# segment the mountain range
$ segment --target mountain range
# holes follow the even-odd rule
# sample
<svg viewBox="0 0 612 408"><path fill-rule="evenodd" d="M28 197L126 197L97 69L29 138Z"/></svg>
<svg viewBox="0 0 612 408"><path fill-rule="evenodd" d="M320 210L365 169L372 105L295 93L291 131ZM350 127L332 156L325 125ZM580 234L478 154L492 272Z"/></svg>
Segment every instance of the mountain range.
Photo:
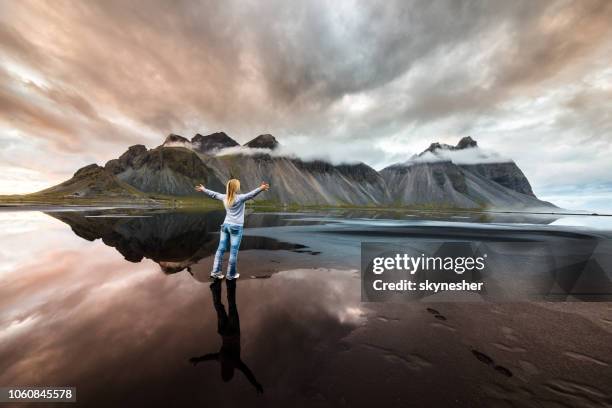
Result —
<svg viewBox="0 0 612 408"><path fill-rule="evenodd" d="M160 146L148 150L144 145L132 145L120 157L108 161L103 167L93 164L78 170L70 180L35 194L43 197L52 195L73 198L115 197L128 199L140 195L189 196L198 195L192 187L201 183L212 190L223 191L225 182L230 178L240 178L244 192L254 188L262 181L268 181L272 188L257 199L276 204L347 206L453 207L468 208L538 208L555 206L536 197L527 178L514 161L481 149L471 137L463 137L456 146L434 143L420 154L378 171L364 163L333 164L323 160L303 160L294 156L280 154L280 143L270 134L260 135L242 146L222 131L208 135L197 134L191 139L171 133Z"/></svg>

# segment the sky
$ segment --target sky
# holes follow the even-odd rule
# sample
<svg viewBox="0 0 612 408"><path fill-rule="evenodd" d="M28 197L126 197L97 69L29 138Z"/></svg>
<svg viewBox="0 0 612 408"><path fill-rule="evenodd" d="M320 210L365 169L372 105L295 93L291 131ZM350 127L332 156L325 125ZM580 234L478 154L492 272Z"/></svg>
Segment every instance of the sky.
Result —
<svg viewBox="0 0 612 408"><path fill-rule="evenodd" d="M377 169L407 159L436 141L451 144L470 134L483 147L515 160L530 180L537 195L569 209L612 210L612 1L602 0L360 1L322 1L253 0L227 1L151 0L57 1L0 0L0 194L33 192L70 178L76 169L94 162L102 165L136 143L156 148L170 132L186 136L224 131L241 144L264 132L274 134L281 144L306 157L321 156L336 162L363 161Z"/></svg>

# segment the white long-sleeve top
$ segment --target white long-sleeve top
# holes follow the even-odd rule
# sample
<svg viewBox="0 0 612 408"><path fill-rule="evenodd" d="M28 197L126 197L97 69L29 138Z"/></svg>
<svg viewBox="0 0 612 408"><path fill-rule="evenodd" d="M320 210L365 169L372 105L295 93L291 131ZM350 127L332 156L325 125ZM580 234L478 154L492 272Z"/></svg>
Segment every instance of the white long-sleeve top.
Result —
<svg viewBox="0 0 612 408"><path fill-rule="evenodd" d="M220 193L204 188L203 193L214 199L221 200L223 203L226 210L226 216L223 223L242 226L244 222L245 205L246 201L253 198L263 190L261 187L247 193L236 195L235 199L232 205L229 208L226 201L226 194Z"/></svg>

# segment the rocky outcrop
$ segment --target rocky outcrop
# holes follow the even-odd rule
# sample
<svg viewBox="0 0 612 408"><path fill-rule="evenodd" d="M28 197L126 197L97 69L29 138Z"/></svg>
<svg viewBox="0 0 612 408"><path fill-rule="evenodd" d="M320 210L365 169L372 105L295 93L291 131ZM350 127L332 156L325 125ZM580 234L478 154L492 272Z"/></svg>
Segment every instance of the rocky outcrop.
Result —
<svg viewBox="0 0 612 408"><path fill-rule="evenodd" d="M422 156L428 152L435 154L440 151L454 151L461 150L478 147L477 142L469 136L465 136L455 146L447 144L443 144L438 142L431 143L430 146L417 156Z"/></svg>
<svg viewBox="0 0 612 408"><path fill-rule="evenodd" d="M138 149L138 155L135 148L130 154L130 150L122 155L118 162L110 160L105 166L108 170L113 172L118 179L144 192L171 195L195 195L194 186L201 183L211 187L219 189L223 188L223 184L216 176L214 171L205 164L195 152L187 148L179 147L167 147L162 146L149 150Z"/></svg>
<svg viewBox="0 0 612 408"><path fill-rule="evenodd" d="M225 132L217 132L204 136L200 134L196 134L191 140L192 147L199 152L206 154L211 154L222 149L232 147L240 146L240 144L233 139L228 136Z"/></svg>
<svg viewBox="0 0 612 408"><path fill-rule="evenodd" d="M126 197L139 196L140 192L128 184L121 181L111 172L95 164L90 164L76 171L72 178L60 184L37 193L38 195L47 196L56 196L68 198L83 198L98 197L102 196L107 197Z"/></svg>
<svg viewBox="0 0 612 408"><path fill-rule="evenodd" d="M130 167L135 167L137 168L142 166L141 160L143 160L146 156L147 150L144 145L135 145L130 147L129 147L127 151L122 154L118 159L112 159L106 163L105 168L110 171L114 174L118 174L124 171Z"/></svg>
<svg viewBox="0 0 612 408"><path fill-rule="evenodd" d="M466 195L468 189L465 175L460 168L448 161L428 163L415 163L411 165L393 165L382 170L381 174L387 186L392 202L396 204L413 205L428 205L433 204L446 207L479 207L480 203L475 202Z"/></svg>
<svg viewBox="0 0 612 408"><path fill-rule="evenodd" d="M535 195L527 178L517 165L513 162L503 162L501 163L487 163L464 165L460 165L461 168L465 170L492 181L512 190L535 198Z"/></svg>
<svg viewBox="0 0 612 408"><path fill-rule="evenodd" d="M406 162L387 167L381 171L394 203L420 205L433 203L444 206L468 208L490 207L517 208L555 207L550 203L537 199L527 178L514 161L501 158L497 161L480 150L476 141L469 136L461 139L456 146L438 143L433 143L424 151ZM453 152L469 151L484 162L480 163L465 163L463 156L458 156L457 164L452 160Z"/></svg>
<svg viewBox="0 0 612 408"><path fill-rule="evenodd" d="M419 157L423 156L428 152L445 158L445 151L455 152L470 149L478 154L484 161L480 163L465 163L461 162L457 163L462 169L469 171L479 176L499 184L517 192L535 197L531 186L527 178L514 161L508 159L490 160L485 153L479 151L477 142L469 136L465 136L455 146L437 143L432 143L429 148L420 154Z"/></svg>
<svg viewBox="0 0 612 408"><path fill-rule="evenodd" d="M182 145L189 146L191 142L186 138L182 136L175 134L171 134L166 137L166 138L163 144L163 146L173 146Z"/></svg>
<svg viewBox="0 0 612 408"><path fill-rule="evenodd" d="M472 148L477 147L477 142L469 136L468 136L461 138L455 148L457 149L461 149Z"/></svg>
<svg viewBox="0 0 612 408"><path fill-rule="evenodd" d="M275 137L270 134L264 134L259 136L258 136L245 144L244 146L252 148L258 148L274 150L279 146L279 144Z"/></svg>
<svg viewBox="0 0 612 408"><path fill-rule="evenodd" d="M383 169L381 173L388 187L393 203L400 205L432 205L444 207L477 208L489 207L506 208L525 208L552 207L550 203L539 200L535 196L512 189L479 174L468 170L449 161L444 162L416 163L409 165L396 165Z"/></svg>

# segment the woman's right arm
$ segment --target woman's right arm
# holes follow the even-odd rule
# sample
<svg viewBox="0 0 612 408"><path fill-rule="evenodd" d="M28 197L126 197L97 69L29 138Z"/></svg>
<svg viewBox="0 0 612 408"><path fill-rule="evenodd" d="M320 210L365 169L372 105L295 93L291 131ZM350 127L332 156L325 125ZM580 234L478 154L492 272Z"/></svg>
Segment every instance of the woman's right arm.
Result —
<svg viewBox="0 0 612 408"><path fill-rule="evenodd" d="M201 184L195 187L196 192L197 191L202 192L210 197L214 199L221 200L223 200L223 194L210 190L207 189Z"/></svg>

